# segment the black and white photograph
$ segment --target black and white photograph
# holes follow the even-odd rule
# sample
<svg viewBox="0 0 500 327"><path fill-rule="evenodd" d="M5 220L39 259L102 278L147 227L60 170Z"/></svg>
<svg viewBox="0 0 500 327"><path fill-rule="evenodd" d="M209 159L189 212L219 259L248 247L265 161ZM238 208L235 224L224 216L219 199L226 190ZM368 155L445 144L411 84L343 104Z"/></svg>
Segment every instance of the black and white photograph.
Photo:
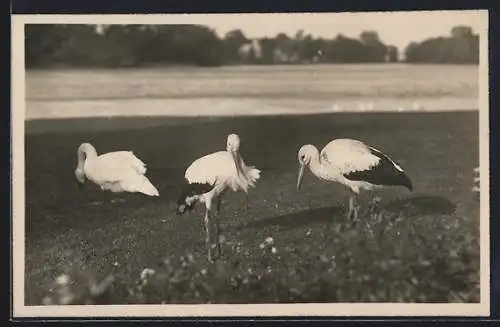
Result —
<svg viewBox="0 0 500 327"><path fill-rule="evenodd" d="M477 10L438 11L252 14L68 15L13 15L13 106L12 110L14 294L14 316L308 316L489 315L488 11Z"/></svg>

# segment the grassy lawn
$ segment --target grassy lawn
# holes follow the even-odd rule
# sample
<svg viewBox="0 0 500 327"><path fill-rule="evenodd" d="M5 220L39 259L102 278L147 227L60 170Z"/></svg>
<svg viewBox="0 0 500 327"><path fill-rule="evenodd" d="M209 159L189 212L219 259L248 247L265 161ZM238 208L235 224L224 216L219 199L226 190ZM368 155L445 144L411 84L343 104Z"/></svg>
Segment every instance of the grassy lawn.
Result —
<svg viewBox="0 0 500 327"><path fill-rule="evenodd" d="M37 304L49 293L50 283L57 275L67 271L91 271L103 276L112 273L117 280L110 303L208 303L317 302L479 302L479 202L472 192L473 168L478 165L478 112L457 113L381 113L317 115L286 117L196 118L127 118L41 121L28 122L26 126L26 235L25 300L27 305ZM382 198L381 215L366 215L356 225L345 220L343 212L348 197L342 186L323 184L307 173L300 194L295 189L298 165L296 155L300 146L309 142L321 149L330 139L348 136L362 140L388 153L403 166L414 183L414 193L401 189L377 191ZM237 132L242 140L242 154L246 162L261 169L261 179L249 195L229 193L224 200L221 215L221 229L226 241L222 264L210 265L206 262L202 221L203 205L184 217L172 213L185 169L196 157L224 148L227 134ZM99 153L123 149L133 150L149 167L148 176L160 191L160 198L154 199L138 195L105 194L88 183L83 191L78 191L74 174L77 146L83 142L91 142ZM137 294L135 282L145 267L157 270L155 279ZM262 244L267 237L272 237L274 244ZM366 194L362 199L367 202L373 194ZM189 259L183 263L178 261L181 256ZM111 202L119 197L124 202Z"/></svg>

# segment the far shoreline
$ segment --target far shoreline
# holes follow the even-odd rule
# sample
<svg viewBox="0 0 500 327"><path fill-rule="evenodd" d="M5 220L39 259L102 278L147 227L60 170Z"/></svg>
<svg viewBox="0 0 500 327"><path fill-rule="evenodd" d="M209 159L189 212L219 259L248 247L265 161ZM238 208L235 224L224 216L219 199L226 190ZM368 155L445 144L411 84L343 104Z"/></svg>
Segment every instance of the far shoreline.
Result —
<svg viewBox="0 0 500 327"><path fill-rule="evenodd" d="M393 117L402 115L415 116L428 116L433 119L436 116L459 115L479 115L479 110L475 109L462 110L422 111L406 111L402 112L392 111L366 112L361 113L357 112L301 113L303 114L278 114L274 113L266 115L206 115L188 116L184 115L158 116L142 115L144 116L129 116L119 115L115 116L56 118L45 118L25 120L25 136L49 133L80 133L106 131L111 132L119 130L139 130L143 129L165 127L187 125L202 123L208 123L226 120L265 119L290 119L330 117L334 115L339 116L354 116L358 115L364 119L370 116L384 116Z"/></svg>

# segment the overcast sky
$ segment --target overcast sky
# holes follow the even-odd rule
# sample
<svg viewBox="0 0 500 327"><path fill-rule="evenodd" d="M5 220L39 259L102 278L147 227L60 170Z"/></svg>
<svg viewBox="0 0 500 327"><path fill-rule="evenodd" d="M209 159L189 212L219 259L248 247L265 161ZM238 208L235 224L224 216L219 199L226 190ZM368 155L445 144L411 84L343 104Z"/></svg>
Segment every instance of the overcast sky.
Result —
<svg viewBox="0 0 500 327"><path fill-rule="evenodd" d="M409 12L349 13L283 14L250 14L184 15L173 15L166 20L175 23L195 23L207 25L216 30L218 34L222 36L227 32L233 29L239 28L250 38L275 35L282 32L292 35L300 28L317 37L326 37L333 38L339 33L352 37L358 37L363 30L376 30L384 43L394 45L401 49L405 47L412 41L419 41L431 37L449 35L451 28L457 25L467 25L473 28L475 32L480 32L487 26L484 12L474 11L460 11L431 11Z"/></svg>

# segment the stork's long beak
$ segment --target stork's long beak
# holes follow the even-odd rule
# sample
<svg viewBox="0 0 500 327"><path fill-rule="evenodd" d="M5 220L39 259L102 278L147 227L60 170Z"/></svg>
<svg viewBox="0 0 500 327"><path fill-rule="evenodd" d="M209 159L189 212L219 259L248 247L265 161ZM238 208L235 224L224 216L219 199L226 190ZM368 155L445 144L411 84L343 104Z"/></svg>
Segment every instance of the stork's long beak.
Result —
<svg viewBox="0 0 500 327"><path fill-rule="evenodd" d="M305 164L301 164L299 168L297 183L297 191L300 190L301 184L302 184L303 176L305 168Z"/></svg>
<svg viewBox="0 0 500 327"><path fill-rule="evenodd" d="M244 176L241 157L238 151L231 150L230 152L232 156L235 163L236 168L239 175Z"/></svg>

